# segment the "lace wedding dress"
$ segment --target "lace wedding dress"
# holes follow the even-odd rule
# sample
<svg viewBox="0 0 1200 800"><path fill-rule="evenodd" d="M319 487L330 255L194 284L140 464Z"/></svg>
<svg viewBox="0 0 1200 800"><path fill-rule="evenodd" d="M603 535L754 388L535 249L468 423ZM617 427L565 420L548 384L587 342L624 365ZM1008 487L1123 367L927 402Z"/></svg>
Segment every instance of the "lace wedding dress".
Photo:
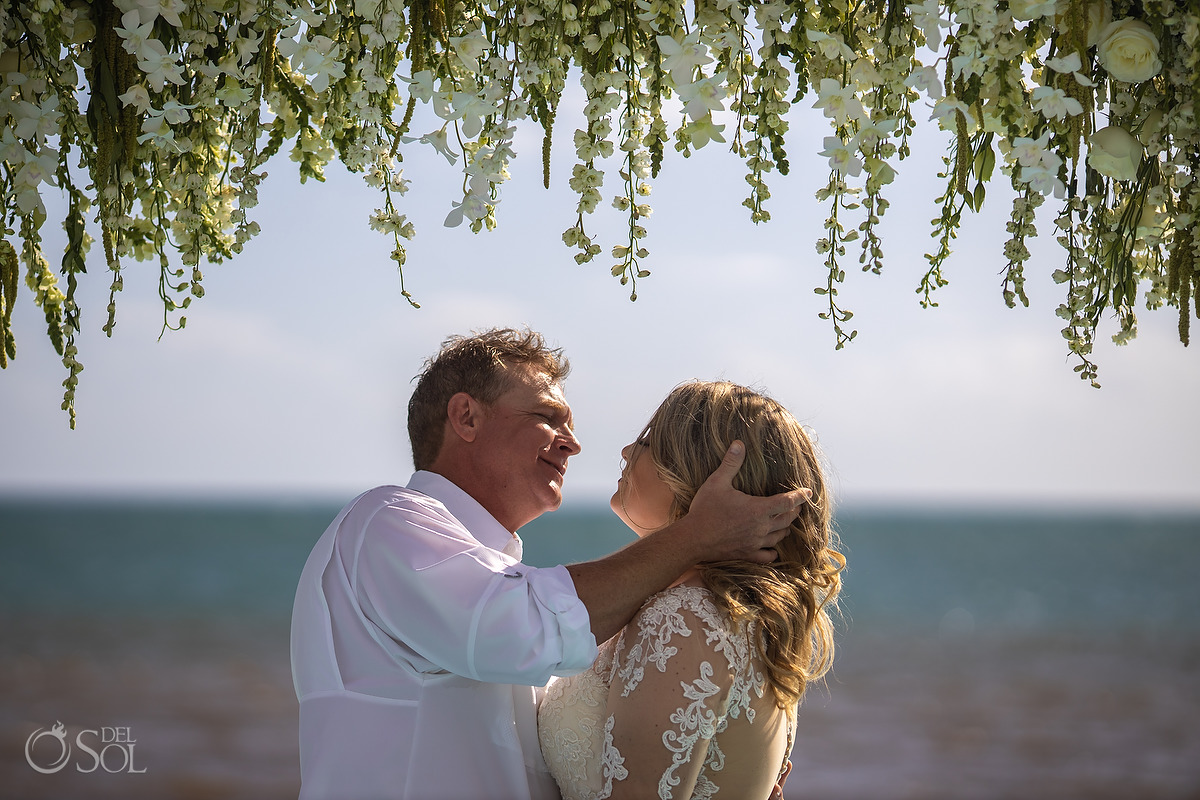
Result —
<svg viewBox="0 0 1200 800"><path fill-rule="evenodd" d="M747 626L734 626L706 588L681 584L652 597L622 633L602 645L594 666L577 676L556 679L548 686L539 711L539 734L543 755L566 800L597 800L614 796L670 799L728 797L743 800L766 800L791 749L795 713L778 708L764 678L764 672Z"/></svg>

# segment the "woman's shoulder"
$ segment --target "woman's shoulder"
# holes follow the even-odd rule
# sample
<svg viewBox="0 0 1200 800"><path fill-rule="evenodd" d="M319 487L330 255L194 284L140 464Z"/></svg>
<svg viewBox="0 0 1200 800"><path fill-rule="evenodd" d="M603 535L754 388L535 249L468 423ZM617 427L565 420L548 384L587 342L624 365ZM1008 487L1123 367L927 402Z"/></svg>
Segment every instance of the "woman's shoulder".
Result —
<svg viewBox="0 0 1200 800"><path fill-rule="evenodd" d="M661 630L665 633L679 633L687 635L697 622L706 631L725 632L730 629L728 614L720 607L713 592L703 585L681 584L664 590L650 597L631 621L630 627L640 632Z"/></svg>
<svg viewBox="0 0 1200 800"><path fill-rule="evenodd" d="M648 674L666 674L668 662L694 664L712 662L722 648L725 632L721 616L712 593L705 587L681 585L664 590L650 597L618 637L609 669L609 681L623 685L623 693L627 695L641 684Z"/></svg>
<svg viewBox="0 0 1200 800"><path fill-rule="evenodd" d="M701 585L684 584L671 587L650 597L622 633L618 647L628 655L661 660L682 651L691 652L694 658L742 648L736 646L735 641L747 638L744 625L735 625L712 591Z"/></svg>

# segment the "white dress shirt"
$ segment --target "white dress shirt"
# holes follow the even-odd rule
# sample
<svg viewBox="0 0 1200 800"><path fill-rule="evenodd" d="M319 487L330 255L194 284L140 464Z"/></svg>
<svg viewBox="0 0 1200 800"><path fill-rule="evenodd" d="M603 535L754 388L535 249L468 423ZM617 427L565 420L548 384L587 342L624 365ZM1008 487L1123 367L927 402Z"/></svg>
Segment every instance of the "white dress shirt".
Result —
<svg viewBox="0 0 1200 800"><path fill-rule="evenodd" d="M301 576L293 610L291 648L293 677L300 704L301 798L440 800L555 800L560 796L540 754L536 725L537 694L552 675L567 676L587 669L598 653L586 611L564 566L538 570L520 563L521 543L466 493L438 474L418 471L405 488L385 485L361 494L342 511L314 547Z"/></svg>

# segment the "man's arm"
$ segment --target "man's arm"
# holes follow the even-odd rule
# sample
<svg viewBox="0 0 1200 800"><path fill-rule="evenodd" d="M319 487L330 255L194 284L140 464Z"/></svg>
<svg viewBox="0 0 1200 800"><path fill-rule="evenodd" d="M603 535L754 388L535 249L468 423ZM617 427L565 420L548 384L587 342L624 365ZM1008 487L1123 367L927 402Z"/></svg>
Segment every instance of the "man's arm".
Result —
<svg viewBox="0 0 1200 800"><path fill-rule="evenodd" d="M699 489L686 516L661 530L644 537L613 554L594 561L568 566L577 594L589 612L591 628L597 642L607 641L629 622L648 597L665 588L695 564L705 561L740 559L768 563L777 557L772 548L784 535L811 492L806 489L765 497L747 495L733 488L732 481L744 459L744 445L734 441L719 467Z"/></svg>

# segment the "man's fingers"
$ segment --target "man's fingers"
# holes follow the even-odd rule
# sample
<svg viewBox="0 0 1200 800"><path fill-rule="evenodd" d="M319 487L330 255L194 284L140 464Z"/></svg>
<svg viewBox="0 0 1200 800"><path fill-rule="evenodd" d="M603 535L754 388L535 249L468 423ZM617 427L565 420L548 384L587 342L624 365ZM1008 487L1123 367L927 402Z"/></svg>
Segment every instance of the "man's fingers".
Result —
<svg viewBox="0 0 1200 800"><path fill-rule="evenodd" d="M771 499L782 498L785 504L781 510L778 505L774 506L777 511L770 516L769 523L776 528L785 528L795 520L804 504L808 502L812 492L807 487L784 494L778 495Z"/></svg>
<svg viewBox="0 0 1200 800"><path fill-rule="evenodd" d="M778 554L776 550L772 548L766 548L753 552L746 560L761 564L768 564L772 563L778 559Z"/></svg>
<svg viewBox="0 0 1200 800"><path fill-rule="evenodd" d="M745 446L740 440L734 440L728 449L720 464L706 482L715 482L729 487L744 461L745 455Z"/></svg>
<svg viewBox="0 0 1200 800"><path fill-rule="evenodd" d="M765 549L772 549L782 541L790 532L790 528L786 527L787 523L785 523L785 527L770 531L763 539L761 545Z"/></svg>
<svg viewBox="0 0 1200 800"><path fill-rule="evenodd" d="M804 504L808 502L812 495L812 490L807 488L801 488L788 493L787 497L793 509L798 511Z"/></svg>
<svg viewBox="0 0 1200 800"><path fill-rule="evenodd" d="M767 564L778 560L778 553L774 546L789 534L790 530L787 526L791 520L783 522L783 527L770 531L760 539L761 548L750 555L748 560L758 563Z"/></svg>

